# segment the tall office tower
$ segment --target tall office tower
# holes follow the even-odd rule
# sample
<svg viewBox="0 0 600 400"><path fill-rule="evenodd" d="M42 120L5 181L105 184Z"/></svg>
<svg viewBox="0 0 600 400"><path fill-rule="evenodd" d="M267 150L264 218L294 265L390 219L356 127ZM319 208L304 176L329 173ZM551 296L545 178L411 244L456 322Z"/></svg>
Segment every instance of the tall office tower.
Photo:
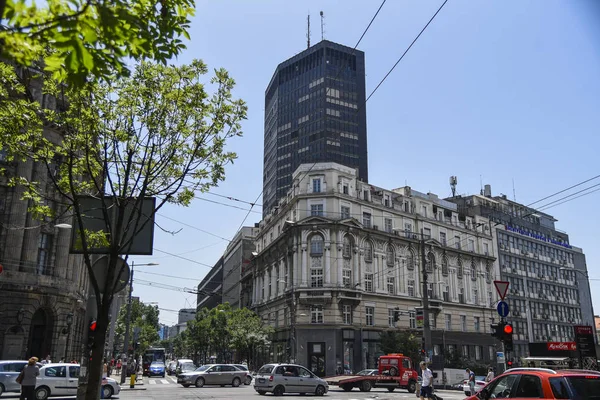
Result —
<svg viewBox="0 0 600 400"><path fill-rule="evenodd" d="M365 60L363 52L330 41L324 40L278 65L265 93L264 163L263 178L263 216L277 206L279 199L286 195L292 184L292 174L301 163L334 162L357 169L359 180L368 181L366 118L365 99Z"/></svg>

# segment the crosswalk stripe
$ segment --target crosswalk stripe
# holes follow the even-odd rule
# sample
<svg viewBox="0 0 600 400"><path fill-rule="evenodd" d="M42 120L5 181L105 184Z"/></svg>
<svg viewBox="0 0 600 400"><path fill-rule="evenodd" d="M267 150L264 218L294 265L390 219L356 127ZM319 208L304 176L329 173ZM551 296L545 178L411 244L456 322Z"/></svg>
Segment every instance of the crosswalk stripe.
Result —
<svg viewBox="0 0 600 400"><path fill-rule="evenodd" d="M161 379L161 383L165 384L169 384L170 382L166 379Z"/></svg>
<svg viewBox="0 0 600 400"><path fill-rule="evenodd" d="M151 379L149 379L149 384L156 384L156 381Z"/></svg>

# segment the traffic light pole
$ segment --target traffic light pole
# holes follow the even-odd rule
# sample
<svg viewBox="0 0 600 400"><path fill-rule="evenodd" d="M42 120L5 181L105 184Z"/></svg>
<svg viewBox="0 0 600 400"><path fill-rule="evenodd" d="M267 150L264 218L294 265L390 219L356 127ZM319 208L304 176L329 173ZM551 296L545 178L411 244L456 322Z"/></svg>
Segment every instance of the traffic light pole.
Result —
<svg viewBox="0 0 600 400"><path fill-rule="evenodd" d="M132 304L133 279L134 277L134 263L132 260L131 265L131 270L129 286L129 290L127 308L127 312L125 332L124 340L123 355L121 376L120 381L122 386L125 382L127 371L128 354L130 335L131 310Z"/></svg>

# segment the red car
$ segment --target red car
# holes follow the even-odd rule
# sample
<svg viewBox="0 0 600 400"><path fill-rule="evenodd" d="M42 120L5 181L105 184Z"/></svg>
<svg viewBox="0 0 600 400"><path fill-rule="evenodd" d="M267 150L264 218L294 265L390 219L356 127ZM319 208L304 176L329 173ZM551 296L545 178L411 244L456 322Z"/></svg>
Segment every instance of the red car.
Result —
<svg viewBox="0 0 600 400"><path fill-rule="evenodd" d="M545 399L599 400L600 400L600 372L585 370L560 370L556 371L543 368L515 368L507 371L493 380L477 394L466 399L469 400L483 400L503 398L520 399L532 398Z"/></svg>

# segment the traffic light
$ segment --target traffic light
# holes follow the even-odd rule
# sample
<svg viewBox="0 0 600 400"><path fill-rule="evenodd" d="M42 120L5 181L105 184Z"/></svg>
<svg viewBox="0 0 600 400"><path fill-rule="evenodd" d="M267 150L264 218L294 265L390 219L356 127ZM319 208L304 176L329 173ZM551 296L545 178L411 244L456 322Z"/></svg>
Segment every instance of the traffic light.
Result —
<svg viewBox="0 0 600 400"><path fill-rule="evenodd" d="M491 336L497 338L498 340L502 340L503 332L503 328L499 325L501 324L492 324L490 325L491 329Z"/></svg>
<svg viewBox="0 0 600 400"><path fill-rule="evenodd" d="M507 369L509 369L513 367L513 362L512 360L508 360L506 364L507 364Z"/></svg>
<svg viewBox="0 0 600 400"><path fill-rule="evenodd" d="M89 350L91 351L95 346L95 337L96 333L97 323L95 319L92 319L89 324L88 329L87 345Z"/></svg>
<svg viewBox="0 0 600 400"><path fill-rule="evenodd" d="M507 351L513 351L513 328L512 324L508 323L505 322L503 326L503 338L502 340L504 344L504 350Z"/></svg>

